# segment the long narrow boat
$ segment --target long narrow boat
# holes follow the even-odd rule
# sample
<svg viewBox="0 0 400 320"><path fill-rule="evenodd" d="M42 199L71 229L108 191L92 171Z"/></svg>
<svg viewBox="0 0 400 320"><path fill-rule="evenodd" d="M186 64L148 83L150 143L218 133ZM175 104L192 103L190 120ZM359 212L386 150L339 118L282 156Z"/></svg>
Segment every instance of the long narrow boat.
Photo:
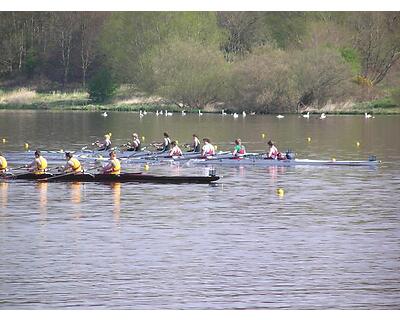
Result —
<svg viewBox="0 0 400 320"><path fill-rule="evenodd" d="M34 180L44 182L54 182L58 181L67 182L127 182L173 184L208 184L216 181L220 179L220 177L215 175L205 176L164 176L136 173L123 173L119 175L99 174L91 174L87 173L81 174L61 174L55 175L48 173L40 175L37 175L30 173L16 175L10 175L2 179L13 180Z"/></svg>
<svg viewBox="0 0 400 320"><path fill-rule="evenodd" d="M372 158L368 160L334 160L336 159L328 160L297 159L290 159L278 160L268 159L260 157L247 157L239 158L229 157L231 158L217 159L212 158L204 159L197 159L191 160L191 164L212 165L241 166L376 166L381 162L375 159L377 158Z"/></svg>

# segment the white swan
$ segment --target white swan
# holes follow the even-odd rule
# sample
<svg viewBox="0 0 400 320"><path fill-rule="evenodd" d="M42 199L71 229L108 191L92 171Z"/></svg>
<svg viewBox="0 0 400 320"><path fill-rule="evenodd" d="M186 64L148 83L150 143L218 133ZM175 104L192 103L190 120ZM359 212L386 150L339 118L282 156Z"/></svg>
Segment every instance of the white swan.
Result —
<svg viewBox="0 0 400 320"><path fill-rule="evenodd" d="M373 116L367 113L365 113L365 118L370 118Z"/></svg>
<svg viewBox="0 0 400 320"><path fill-rule="evenodd" d="M325 113L323 113L321 114L319 119L325 119L327 116L326 117Z"/></svg>
<svg viewBox="0 0 400 320"><path fill-rule="evenodd" d="M307 114L303 114L302 117L305 118L309 119L310 116L308 111Z"/></svg>
<svg viewBox="0 0 400 320"><path fill-rule="evenodd" d="M103 117L107 117L108 116L107 112L105 112L101 114Z"/></svg>
<svg viewBox="0 0 400 320"><path fill-rule="evenodd" d="M185 116L186 114L186 113L183 109L181 112L182 116Z"/></svg>
<svg viewBox="0 0 400 320"><path fill-rule="evenodd" d="M233 117L236 118L238 118L238 114L237 113L233 113Z"/></svg>
<svg viewBox="0 0 400 320"><path fill-rule="evenodd" d="M243 118L244 117L246 117L246 112L244 110L242 113Z"/></svg>
<svg viewBox="0 0 400 320"><path fill-rule="evenodd" d="M221 112L221 113L224 117L225 114L226 116L227 114L224 110L223 108Z"/></svg>
<svg viewBox="0 0 400 320"><path fill-rule="evenodd" d="M202 110L198 110L198 115L201 116L204 114L200 111Z"/></svg>
<svg viewBox="0 0 400 320"><path fill-rule="evenodd" d="M284 117L284 116L279 114L280 115L275 116L279 119L283 119Z"/></svg>

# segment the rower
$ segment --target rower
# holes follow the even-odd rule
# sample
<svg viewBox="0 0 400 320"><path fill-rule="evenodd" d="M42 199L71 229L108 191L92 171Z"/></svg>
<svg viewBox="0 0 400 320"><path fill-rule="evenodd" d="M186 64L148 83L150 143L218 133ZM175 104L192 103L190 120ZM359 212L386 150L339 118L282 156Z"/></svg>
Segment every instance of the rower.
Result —
<svg viewBox="0 0 400 320"><path fill-rule="evenodd" d="M215 155L215 150L214 146L210 143L210 139L208 138L203 138L203 140L204 146L203 144L201 155L202 157L213 156Z"/></svg>
<svg viewBox="0 0 400 320"><path fill-rule="evenodd" d="M172 141L171 144L172 148L169 153L169 156L173 157L174 156L182 156L183 154L181 150L177 144L176 141Z"/></svg>
<svg viewBox="0 0 400 320"><path fill-rule="evenodd" d="M201 148L201 144L199 139L198 138L196 134L191 135L193 136L193 141L191 145L189 146L193 149L189 150L189 152L193 152L197 153L200 152Z"/></svg>
<svg viewBox="0 0 400 320"><path fill-rule="evenodd" d="M95 144L96 145L99 147L98 151L102 151L109 150L111 149L111 145L112 143L110 139L111 139L111 134L108 134L104 135L104 141L100 143L99 141L96 141Z"/></svg>
<svg viewBox="0 0 400 320"><path fill-rule="evenodd" d="M63 167L63 171L67 173L73 173L78 174L83 173L83 170L81 165L78 159L74 157L73 156L71 152L66 152L65 155L67 162L65 166Z"/></svg>
<svg viewBox="0 0 400 320"><path fill-rule="evenodd" d="M164 139L162 144L158 144L158 146L157 150L162 152L169 151L171 148L171 139L169 137L168 133L164 132Z"/></svg>
<svg viewBox="0 0 400 320"><path fill-rule="evenodd" d="M278 150L273 141L269 140L268 143L269 149L267 159L272 159L277 160L275 159L281 160L283 159L282 155Z"/></svg>
<svg viewBox="0 0 400 320"><path fill-rule="evenodd" d="M141 149L141 142L137 133L133 133L132 135L133 139L132 142L128 142L128 143L129 149L128 147L127 151L140 151Z"/></svg>
<svg viewBox="0 0 400 320"><path fill-rule="evenodd" d="M8 167L7 161L3 154L0 151L0 175L3 174L8 171L7 165Z"/></svg>
<svg viewBox="0 0 400 320"><path fill-rule="evenodd" d="M109 154L110 158L110 160L108 164L102 168L102 173L105 174L119 175L121 171L121 165L119 160L117 159L115 151L111 151Z"/></svg>
<svg viewBox="0 0 400 320"><path fill-rule="evenodd" d="M245 147L242 145L240 137L235 140L235 147L233 152L232 153L234 157L239 157L243 156L246 152Z"/></svg>
<svg viewBox="0 0 400 320"><path fill-rule="evenodd" d="M32 163L27 166L27 170L32 173L37 175L44 174L45 174L47 167L47 161L42 155L41 157L41 152L38 150L36 150L34 156L35 154L35 158L32 162Z"/></svg>

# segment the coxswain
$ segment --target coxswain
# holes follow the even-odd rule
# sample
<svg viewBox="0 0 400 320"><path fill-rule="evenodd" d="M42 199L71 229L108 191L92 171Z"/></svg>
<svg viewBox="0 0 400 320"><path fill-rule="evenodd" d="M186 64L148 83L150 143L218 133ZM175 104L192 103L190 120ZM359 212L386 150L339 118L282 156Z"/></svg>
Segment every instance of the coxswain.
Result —
<svg viewBox="0 0 400 320"><path fill-rule="evenodd" d="M280 153L275 145L273 141L269 140L267 144L268 144L269 148L267 159L280 159Z"/></svg>
<svg viewBox="0 0 400 320"><path fill-rule="evenodd" d="M83 172L82 166L77 158L73 157L73 154L70 152L66 152L65 155L67 162L65 166L63 167L63 171L67 173L72 173L79 174Z"/></svg>
<svg viewBox="0 0 400 320"><path fill-rule="evenodd" d="M193 152L197 153L201 151L201 145L200 141L197 136L196 134L191 135L193 136L193 140L191 146L192 149L188 152Z"/></svg>
<svg viewBox="0 0 400 320"><path fill-rule="evenodd" d="M8 171L7 165L8 167L7 161L3 154L1 152L0 154L0 175L3 174Z"/></svg>
<svg viewBox="0 0 400 320"><path fill-rule="evenodd" d="M242 145L241 140L240 138L239 138L235 140L235 147L233 153L232 153L234 157L238 157L243 156L246 152L245 147Z"/></svg>
<svg viewBox="0 0 400 320"><path fill-rule="evenodd" d="M172 141L171 144L172 149L170 150L169 155L169 156L173 157L174 156L181 156L183 155L182 151L177 144L176 141Z"/></svg>
<svg viewBox="0 0 400 320"><path fill-rule="evenodd" d="M201 155L202 157L213 156L215 155L215 150L214 146L210 143L210 139L208 138L203 138L203 142L204 144L202 148L202 152Z"/></svg>
<svg viewBox="0 0 400 320"><path fill-rule="evenodd" d="M41 157L41 152L38 150L36 150L34 156L35 154L35 158L32 162L32 163L27 166L27 169L28 171L38 175L43 174L45 174L47 167L47 161L42 155Z"/></svg>
<svg viewBox="0 0 400 320"><path fill-rule="evenodd" d="M99 141L96 141L95 144L96 145L99 147L98 151L103 151L112 149L111 148L111 143L112 145L111 138L111 134L105 134L104 137L104 141L100 143Z"/></svg>
<svg viewBox="0 0 400 320"><path fill-rule="evenodd" d="M164 132L164 139L162 144L158 144L158 146L157 150L162 152L169 151L171 148L171 139L169 137L168 133Z"/></svg>
<svg viewBox="0 0 400 320"><path fill-rule="evenodd" d="M132 136L133 137L132 142L130 142L128 143L128 147L127 151L140 151L141 149L141 142L137 133L133 133Z"/></svg>
<svg viewBox="0 0 400 320"><path fill-rule="evenodd" d="M102 168L102 173L105 174L119 175L121 171L121 165L119 160L117 159L115 151L111 151L109 154L110 158L108 164Z"/></svg>

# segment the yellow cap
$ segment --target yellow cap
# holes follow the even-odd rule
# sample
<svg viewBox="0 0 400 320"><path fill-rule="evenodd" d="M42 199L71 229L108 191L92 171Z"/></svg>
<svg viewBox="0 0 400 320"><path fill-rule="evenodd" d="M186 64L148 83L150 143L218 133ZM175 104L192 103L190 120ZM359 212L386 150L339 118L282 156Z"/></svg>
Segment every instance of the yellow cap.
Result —
<svg viewBox="0 0 400 320"><path fill-rule="evenodd" d="M285 191L284 190L283 188L278 188L276 191L277 195L281 197L284 196Z"/></svg>

